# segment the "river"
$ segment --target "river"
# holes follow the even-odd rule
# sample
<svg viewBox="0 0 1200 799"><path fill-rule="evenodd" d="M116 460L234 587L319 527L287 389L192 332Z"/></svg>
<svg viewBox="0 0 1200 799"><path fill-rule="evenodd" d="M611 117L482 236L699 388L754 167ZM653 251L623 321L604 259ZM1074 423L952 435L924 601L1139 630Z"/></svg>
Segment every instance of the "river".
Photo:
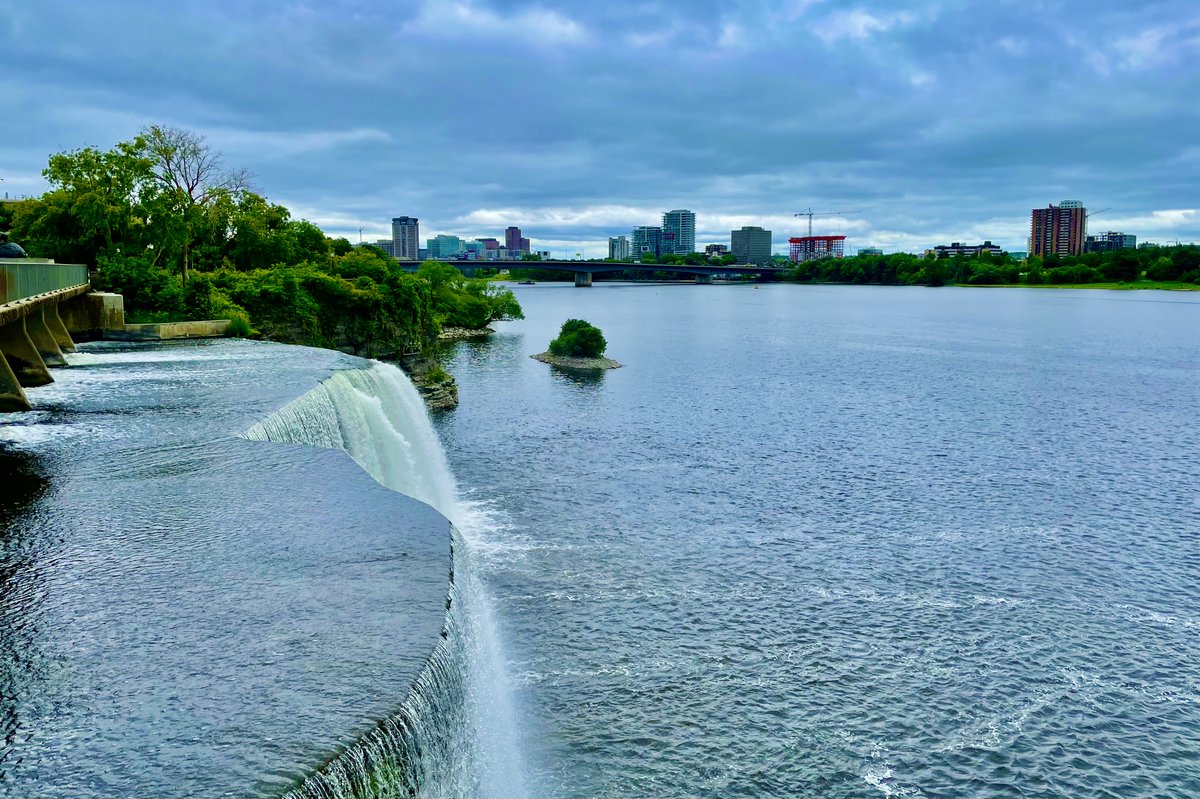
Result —
<svg viewBox="0 0 1200 799"><path fill-rule="evenodd" d="M541 283L517 289L528 320L503 325L491 342L461 346L450 367L460 383L461 407L436 421L459 482L505 520L488 542L485 577L496 593L515 679L531 720L531 759L539 795L1088 795L1200 795L1200 425L1200 295L1174 293L808 286L597 285L589 290ZM584 379L530 360L572 316L598 324L622 368Z"/></svg>
<svg viewBox="0 0 1200 799"><path fill-rule="evenodd" d="M85 348L53 385L32 394L37 410L0 420L0 621L0 795L340 795L374 789L434 795L958 796L962 795L1200 795L1200 499L1200 296L1175 293L771 285L541 284L515 287L528 318L449 352L462 404L427 420L411 386L395 369L332 353L248 342ZM530 360L572 316L601 326L622 369L586 376Z"/></svg>

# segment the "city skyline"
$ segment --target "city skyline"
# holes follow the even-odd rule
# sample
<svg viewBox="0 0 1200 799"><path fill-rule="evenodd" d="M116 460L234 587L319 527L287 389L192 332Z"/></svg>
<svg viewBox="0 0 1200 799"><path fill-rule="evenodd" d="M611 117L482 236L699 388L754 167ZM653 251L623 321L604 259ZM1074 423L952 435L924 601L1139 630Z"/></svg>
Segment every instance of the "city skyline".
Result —
<svg viewBox="0 0 1200 799"><path fill-rule="evenodd" d="M185 1L148 11L125 0L94 7L49 0L37 5L0 0L0 23L15 67L0 77L5 96L23 117L0 145L0 190L15 196L41 193L46 155L89 145L107 148L153 123L198 130L235 165L248 168L261 192L337 237L383 239L397 210L419 216L426 235L491 236L511 223L533 232L543 248L603 258L608 238L657 221L664 209L689 208L697 214L696 245L728 240L730 230L756 225L775 231L775 251L806 231L790 215L804 207L856 209L859 216L819 221L813 233L848 236L847 247L913 252L952 241L992 241L1009 250L1027 249L1029 210L1070 196L1111 211L1094 224L1159 242L1200 240L1200 150L1192 139L1200 114L1194 103L1200 10L1179 0L1132 8L1112 0L1058 3L1033 12L1013 3L974 6L931 0L897 9L878 0L855 3L780 0L734 6L701 0L686 10L659 2L597 6L516 0L334 1L319 6ZM611 108L645 107L644 125L613 120ZM518 111L494 113L513 85L525 86ZM670 88L646 79L665 68L690 76Z"/></svg>
<svg viewBox="0 0 1200 799"><path fill-rule="evenodd" d="M1136 248L1139 235L1100 226L1089 231L1088 222L1090 215L1082 201L1065 199L1058 204L1048 203L1046 208L1033 208L1024 250L1012 246L1003 247L987 239L975 245L960 242L932 243L917 251L887 250L871 245L845 248L846 235L816 235L805 238L787 236L788 250L782 253L774 247L774 231L749 224L731 231L725 241L696 242L695 234L697 214L684 208L661 213L662 222L659 226L635 225L627 235L608 236L602 244L603 254L599 256L578 251L589 247L578 248L573 256L586 258L635 259L650 252L656 255L683 254L710 250L716 245L734 253L738 251L737 236L754 229L767 237L764 241L760 235L756 247L774 255L788 257L794 262L826 257L859 254L884 254L888 252L975 254L985 251L995 254L1007 252L1023 258L1029 255L1078 255L1124 248ZM435 238L452 240L460 247L469 243L496 242L495 238L438 234ZM530 252L530 239L521 237L521 229L510 225L505 231L506 243L512 244L514 234L523 246L518 252ZM1059 211L1064 214L1061 231L1052 234L1047 228L1052 214L1057 228ZM429 258L448 257L436 249L433 237L429 241ZM561 258L570 259L573 253L563 247ZM1150 240L1148 244L1169 243Z"/></svg>

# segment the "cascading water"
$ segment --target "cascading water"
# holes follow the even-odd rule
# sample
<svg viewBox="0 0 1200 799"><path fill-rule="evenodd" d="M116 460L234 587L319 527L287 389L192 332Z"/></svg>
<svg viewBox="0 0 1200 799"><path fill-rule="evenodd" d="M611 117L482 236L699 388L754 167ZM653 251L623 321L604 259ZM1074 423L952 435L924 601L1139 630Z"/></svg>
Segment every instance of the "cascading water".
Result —
<svg viewBox="0 0 1200 799"><path fill-rule="evenodd" d="M461 502L437 435L430 425L422 399L406 376L390 364L374 364L370 369L342 371L244 432L248 439L343 449L382 485L431 505L452 522L453 569L445 628L431 657L398 712L324 766L293 792L294 797L392 796L526 796L515 714L490 598L472 561L470 540L480 534L487 518Z"/></svg>

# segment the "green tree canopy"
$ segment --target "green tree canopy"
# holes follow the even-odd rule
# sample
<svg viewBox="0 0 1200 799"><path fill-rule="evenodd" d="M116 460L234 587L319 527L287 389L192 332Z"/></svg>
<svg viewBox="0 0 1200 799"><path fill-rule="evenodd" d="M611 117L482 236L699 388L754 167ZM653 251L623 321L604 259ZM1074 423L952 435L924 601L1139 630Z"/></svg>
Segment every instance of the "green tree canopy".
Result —
<svg viewBox="0 0 1200 799"><path fill-rule="evenodd" d="M592 358L601 357L606 349L607 343L600 329L581 319L569 319L563 324L557 337L550 342L549 349L551 354L562 357L575 357Z"/></svg>

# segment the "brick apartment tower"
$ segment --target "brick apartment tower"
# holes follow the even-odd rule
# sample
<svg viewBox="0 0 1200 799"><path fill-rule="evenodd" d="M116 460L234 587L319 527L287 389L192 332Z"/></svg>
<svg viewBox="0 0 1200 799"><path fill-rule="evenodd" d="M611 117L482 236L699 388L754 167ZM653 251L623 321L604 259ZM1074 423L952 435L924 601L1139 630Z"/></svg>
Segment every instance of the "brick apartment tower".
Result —
<svg viewBox="0 0 1200 799"><path fill-rule="evenodd" d="M1031 217L1031 231L1029 247L1029 256L1044 257L1048 255L1066 256L1083 254L1086 238L1086 227L1087 213L1081 201L1065 200L1058 206L1050 205L1044 209L1033 209Z"/></svg>

